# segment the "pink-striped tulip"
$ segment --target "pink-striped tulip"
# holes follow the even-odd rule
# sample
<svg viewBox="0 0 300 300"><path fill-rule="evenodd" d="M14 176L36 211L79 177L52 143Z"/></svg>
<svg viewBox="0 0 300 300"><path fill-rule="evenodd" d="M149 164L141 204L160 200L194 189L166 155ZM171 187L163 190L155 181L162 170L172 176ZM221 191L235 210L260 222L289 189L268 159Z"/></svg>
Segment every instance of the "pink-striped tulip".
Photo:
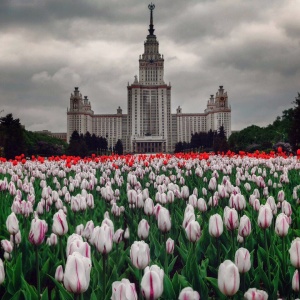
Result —
<svg viewBox="0 0 300 300"><path fill-rule="evenodd" d="M16 245L19 245L20 244L22 239L20 230L14 235L10 235L10 241L12 244L13 246L15 242Z"/></svg>
<svg viewBox="0 0 300 300"><path fill-rule="evenodd" d="M201 235L201 229L199 223L196 221L190 221L185 229L187 236L188 240L191 242L195 242L199 240Z"/></svg>
<svg viewBox="0 0 300 300"><path fill-rule="evenodd" d="M68 291L76 294L80 294L84 292L88 289L90 280L91 263L90 259L83 256L78 252L75 252L69 255L67 259L66 266L64 274L64 286Z"/></svg>
<svg viewBox="0 0 300 300"><path fill-rule="evenodd" d="M280 213L276 218L275 227L275 231L278 236L282 237L287 235L289 229L289 225L288 218L284 213Z"/></svg>
<svg viewBox="0 0 300 300"><path fill-rule="evenodd" d="M166 252L169 254L173 254L174 250L174 240L170 238L168 238L166 242Z"/></svg>
<svg viewBox="0 0 300 300"><path fill-rule="evenodd" d="M154 204L152 199L151 198L147 198L145 201L144 206L144 213L149 216L149 215L153 215L154 211Z"/></svg>
<svg viewBox="0 0 300 300"><path fill-rule="evenodd" d="M232 296L238 291L240 284L240 277L239 272L237 267L233 262L229 260L225 260L224 262L220 264L218 271L218 285L219 289L224 295L228 296Z"/></svg>
<svg viewBox="0 0 300 300"><path fill-rule="evenodd" d="M52 232L59 236L61 236L67 233L68 231L68 225L65 213L64 212L61 208L59 211L54 214L53 219Z"/></svg>
<svg viewBox="0 0 300 300"><path fill-rule="evenodd" d="M207 205L204 199L203 198L199 198L197 202L197 206L200 212L206 212L207 210Z"/></svg>
<svg viewBox="0 0 300 300"><path fill-rule="evenodd" d="M148 220L143 219L139 222L138 227L138 233L137 233L139 238L142 240L143 240L147 239L149 235L149 231L150 227L148 222L146 221Z"/></svg>
<svg viewBox="0 0 300 300"><path fill-rule="evenodd" d="M299 274L297 269L296 269L293 276L292 281L292 288L295 292L299 292Z"/></svg>
<svg viewBox="0 0 300 300"><path fill-rule="evenodd" d="M162 295L163 291L163 285L164 271L156 265L152 265L150 268L146 267L144 271L144 275L142 279L141 284L142 295L148 300L155 300L159 298Z"/></svg>
<svg viewBox="0 0 300 300"><path fill-rule="evenodd" d="M238 234L243 237L246 237L250 235L251 231L251 222L248 216L244 215L243 215L240 220L239 228L238 230Z"/></svg>
<svg viewBox="0 0 300 300"><path fill-rule="evenodd" d="M244 299L247 300L266 300L268 299L268 295L265 291L256 289L257 288L250 288L244 295Z"/></svg>
<svg viewBox="0 0 300 300"><path fill-rule="evenodd" d="M150 249L148 244L143 241L135 241L131 246L130 251L130 255L131 261L134 266L139 269L143 269L147 266L149 265L150 259Z"/></svg>
<svg viewBox="0 0 300 300"><path fill-rule="evenodd" d="M124 230L123 229L119 229L114 233L113 238L113 242L117 243L118 245L121 241L122 243L124 232Z"/></svg>
<svg viewBox="0 0 300 300"><path fill-rule="evenodd" d="M4 282L5 278L5 272L3 263L1 259L0 260L0 284L2 284Z"/></svg>
<svg viewBox="0 0 300 300"><path fill-rule="evenodd" d="M6 221L6 225L7 229L10 234L16 234L19 230L19 222L14 212L13 212L7 217Z"/></svg>
<svg viewBox="0 0 300 300"><path fill-rule="evenodd" d="M239 224L238 214L236 210L233 208L229 208L227 205L224 210L223 217L224 224L228 230L233 230L237 228L238 228Z"/></svg>
<svg viewBox="0 0 300 300"><path fill-rule="evenodd" d="M78 252L82 255L88 258L91 258L91 251L90 246L87 242L83 242L83 240L81 236L77 234L72 234L72 235L68 237L66 251L66 256L70 255L74 252Z"/></svg>
<svg viewBox="0 0 300 300"><path fill-rule="evenodd" d="M265 229L269 227L271 225L272 221L273 215L270 205L268 203L266 204L261 206L259 210L258 219L258 224L260 228Z"/></svg>
<svg viewBox="0 0 300 300"><path fill-rule="evenodd" d="M94 229L91 239L91 243L96 247L97 251L103 254L107 254L112 250L113 242L113 232L111 228L107 224L103 224L101 227L97 226Z"/></svg>
<svg viewBox="0 0 300 300"><path fill-rule="evenodd" d="M37 246L43 243L45 236L46 233L48 229L48 225L47 225L46 221L38 219L38 217L36 217L32 220L31 225L31 226L29 234L29 239L30 243Z"/></svg>
<svg viewBox="0 0 300 300"><path fill-rule="evenodd" d="M223 222L221 217L219 214L215 214L211 216L209 220L209 234L213 237L217 238L221 236L223 232Z"/></svg>
<svg viewBox="0 0 300 300"><path fill-rule="evenodd" d="M282 204L281 208L282 212L283 213L289 217L290 215L291 217L292 211L291 204L285 200L282 203Z"/></svg>
<svg viewBox="0 0 300 300"><path fill-rule="evenodd" d="M245 248L240 248L236 251L235 256L235 265L237 266L240 273L244 273L249 271L251 267L250 255L249 251Z"/></svg>
<svg viewBox="0 0 300 300"><path fill-rule="evenodd" d="M130 282L128 279L124 278L120 281L117 281L113 282L112 287L112 295L111 300L136 300L138 299L134 283L130 283Z"/></svg>
<svg viewBox="0 0 300 300"><path fill-rule="evenodd" d="M179 295L179 296L178 300L199 300L200 298L200 296L198 292L193 290L191 287L187 287L183 289L182 289Z"/></svg>
<svg viewBox="0 0 300 300"><path fill-rule="evenodd" d="M1 240L1 246L5 252L10 253L13 251L13 244L10 244L12 243L8 240Z"/></svg>
<svg viewBox="0 0 300 300"><path fill-rule="evenodd" d="M298 237L292 241L290 249L289 248L290 258L291 263L295 268L299 269L300 267L300 238Z"/></svg>
<svg viewBox="0 0 300 300"><path fill-rule="evenodd" d="M56 269L55 275L55 279L59 282L63 282L64 274L62 265L59 265Z"/></svg>
<svg viewBox="0 0 300 300"><path fill-rule="evenodd" d="M159 230L164 233L170 231L171 227L171 220L169 210L163 207L160 208L157 218L158 226Z"/></svg>
<svg viewBox="0 0 300 300"><path fill-rule="evenodd" d="M50 246L54 246L57 245L58 239L57 240L57 235L53 233L51 233L50 237L47 238L46 244Z"/></svg>

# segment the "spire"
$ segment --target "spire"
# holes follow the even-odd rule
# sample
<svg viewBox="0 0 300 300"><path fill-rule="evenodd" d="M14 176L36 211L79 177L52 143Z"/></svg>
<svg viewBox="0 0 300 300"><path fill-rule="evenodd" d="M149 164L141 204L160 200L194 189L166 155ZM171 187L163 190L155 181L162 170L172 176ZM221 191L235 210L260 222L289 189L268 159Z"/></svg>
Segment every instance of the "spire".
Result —
<svg viewBox="0 0 300 300"><path fill-rule="evenodd" d="M155 29L152 27L154 27L153 22L153 11L155 7L155 5L151 2L152 3L148 5L148 7L150 11L150 21L149 30L148 30L150 35L153 36L154 34Z"/></svg>

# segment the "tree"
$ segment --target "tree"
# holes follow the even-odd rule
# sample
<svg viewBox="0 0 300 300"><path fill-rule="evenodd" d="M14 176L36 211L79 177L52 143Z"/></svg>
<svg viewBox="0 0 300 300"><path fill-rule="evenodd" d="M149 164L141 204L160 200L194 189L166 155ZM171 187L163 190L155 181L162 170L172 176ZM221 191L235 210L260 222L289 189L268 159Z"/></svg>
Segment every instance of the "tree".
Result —
<svg viewBox="0 0 300 300"><path fill-rule="evenodd" d="M0 137L1 135L0 141L4 149L4 154L7 159L13 159L15 156L26 153L26 148L25 146L23 133L24 129L22 127L19 119L14 119L11 113L4 117L0 118Z"/></svg>
<svg viewBox="0 0 300 300"><path fill-rule="evenodd" d="M121 140L119 138L117 142L118 143L116 143L114 148L116 153L119 155L122 155L123 153L123 145Z"/></svg>
<svg viewBox="0 0 300 300"><path fill-rule="evenodd" d="M226 136L226 133L223 126L220 126L219 130L215 137L214 136L213 144L213 148L215 152L227 152L229 148Z"/></svg>
<svg viewBox="0 0 300 300"><path fill-rule="evenodd" d="M83 135L79 135L77 131L74 131L71 136L70 139L68 150L68 154L70 155L84 157L88 155L88 148L84 139L84 137Z"/></svg>
<svg viewBox="0 0 300 300"><path fill-rule="evenodd" d="M300 148L300 93L298 93L298 95L293 103L296 105L293 110L291 118L291 126L289 132L289 139L292 146L294 150L295 151Z"/></svg>

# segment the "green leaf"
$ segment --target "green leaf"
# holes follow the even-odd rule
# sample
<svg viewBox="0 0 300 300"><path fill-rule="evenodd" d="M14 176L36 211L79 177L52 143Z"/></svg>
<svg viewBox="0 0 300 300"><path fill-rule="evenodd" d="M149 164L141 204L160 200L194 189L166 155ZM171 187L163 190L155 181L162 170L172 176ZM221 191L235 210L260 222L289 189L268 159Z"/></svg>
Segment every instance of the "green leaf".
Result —
<svg viewBox="0 0 300 300"><path fill-rule="evenodd" d="M223 295L219 289L217 279L215 278L210 277L206 277L206 281L208 281L208 282L211 286L215 292L217 296L216 300L217 299L221 300L225 300L228 298L224 295Z"/></svg>
<svg viewBox="0 0 300 300"><path fill-rule="evenodd" d="M20 253L17 257L17 258L14 270L13 271L13 281L14 289L17 290L21 289L22 285L22 253Z"/></svg>
<svg viewBox="0 0 300 300"><path fill-rule="evenodd" d="M9 299L14 300L19 300L20 298L21 291L17 291L19 292L15 293L13 297Z"/></svg>
<svg viewBox="0 0 300 300"><path fill-rule="evenodd" d="M42 294L41 299L42 300L48 300L48 288L46 288Z"/></svg>
<svg viewBox="0 0 300 300"><path fill-rule="evenodd" d="M165 275L164 278L164 282L163 280L164 286L163 297L166 299L176 299L176 297L173 287L172 283L168 276Z"/></svg>
<svg viewBox="0 0 300 300"><path fill-rule="evenodd" d="M174 258L173 259L169 265L168 268L168 274L170 274L171 273L176 262L178 256L177 256Z"/></svg>
<svg viewBox="0 0 300 300"><path fill-rule="evenodd" d="M63 285L59 283L56 279L49 275L48 276L54 283L58 289L59 291L60 298L63 300L73 300L73 299L72 295L68 292L66 290L63 286Z"/></svg>

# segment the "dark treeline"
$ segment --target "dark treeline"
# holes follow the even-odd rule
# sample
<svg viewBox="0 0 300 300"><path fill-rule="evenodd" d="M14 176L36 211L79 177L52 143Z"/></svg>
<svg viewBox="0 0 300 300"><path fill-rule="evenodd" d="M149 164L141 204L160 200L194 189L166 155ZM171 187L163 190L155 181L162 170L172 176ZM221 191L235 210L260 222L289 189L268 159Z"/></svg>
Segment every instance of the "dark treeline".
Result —
<svg viewBox="0 0 300 300"><path fill-rule="evenodd" d="M223 126L221 126L218 131L214 131L210 130L209 132L198 132L191 135L191 139L190 143L184 142L178 142L175 146L175 152L190 151L206 151L225 152L229 149L225 131Z"/></svg>
<svg viewBox="0 0 300 300"><path fill-rule="evenodd" d="M71 136L70 139L69 146L67 150L67 154L69 155L85 157L93 153L98 154L102 154L108 150L108 144L106 138L102 137L99 137L94 134L91 135L88 131L85 135L81 134L80 134L76 131L74 131Z"/></svg>

